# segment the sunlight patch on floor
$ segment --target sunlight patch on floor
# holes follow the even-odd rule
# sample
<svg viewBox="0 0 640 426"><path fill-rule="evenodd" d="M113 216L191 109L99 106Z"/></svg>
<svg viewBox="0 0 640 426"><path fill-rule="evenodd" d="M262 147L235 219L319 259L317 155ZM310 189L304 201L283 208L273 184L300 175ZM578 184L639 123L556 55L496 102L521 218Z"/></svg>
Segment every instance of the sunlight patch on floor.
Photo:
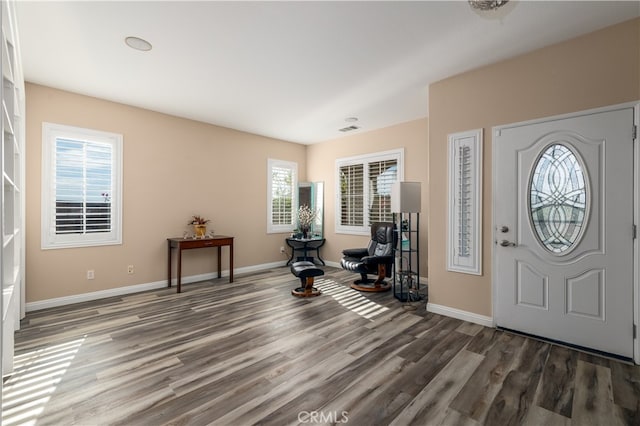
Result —
<svg viewBox="0 0 640 426"><path fill-rule="evenodd" d="M14 371L3 386L2 405L2 425L35 425L37 417L43 412L45 406L85 340L86 336L84 338L65 343L42 348L23 354L14 356Z"/></svg>
<svg viewBox="0 0 640 426"><path fill-rule="evenodd" d="M359 292L351 288L340 285L332 280L323 278L314 280L314 286L323 292L322 293L330 296L343 306L367 319L371 319L389 310L389 308L378 304L366 298Z"/></svg>

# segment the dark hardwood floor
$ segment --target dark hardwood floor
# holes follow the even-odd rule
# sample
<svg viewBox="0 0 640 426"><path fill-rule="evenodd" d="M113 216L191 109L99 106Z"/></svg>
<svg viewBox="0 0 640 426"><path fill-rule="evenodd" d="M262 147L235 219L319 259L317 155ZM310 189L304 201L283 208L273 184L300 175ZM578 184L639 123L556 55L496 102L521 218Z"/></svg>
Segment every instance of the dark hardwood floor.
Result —
<svg viewBox="0 0 640 426"><path fill-rule="evenodd" d="M424 304L410 306L401 304L390 294L362 294L347 288L356 275L326 266L327 275L315 281L324 292L319 298L294 298L289 291L300 283L284 267L239 277L230 285L225 278L184 286L181 294L165 289L29 313L16 337L15 373L3 383L3 425L29 424L46 425L162 425L336 424L363 425L640 425L640 367L588 354L517 335L426 312Z"/></svg>

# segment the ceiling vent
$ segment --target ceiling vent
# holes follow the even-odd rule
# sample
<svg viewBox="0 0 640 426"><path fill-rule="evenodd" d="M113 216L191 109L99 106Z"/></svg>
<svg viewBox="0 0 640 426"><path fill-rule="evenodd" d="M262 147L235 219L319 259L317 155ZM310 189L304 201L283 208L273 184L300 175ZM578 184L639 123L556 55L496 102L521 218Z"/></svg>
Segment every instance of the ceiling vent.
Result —
<svg viewBox="0 0 640 426"><path fill-rule="evenodd" d="M350 125L352 126L348 126L340 129L338 130L342 132L347 132L359 129L359 127L354 125Z"/></svg>

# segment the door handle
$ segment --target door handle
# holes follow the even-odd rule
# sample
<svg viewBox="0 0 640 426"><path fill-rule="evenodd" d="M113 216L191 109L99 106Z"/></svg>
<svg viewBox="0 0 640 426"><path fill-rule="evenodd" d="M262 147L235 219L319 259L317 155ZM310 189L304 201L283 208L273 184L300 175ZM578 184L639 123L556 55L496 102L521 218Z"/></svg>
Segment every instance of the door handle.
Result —
<svg viewBox="0 0 640 426"><path fill-rule="evenodd" d="M502 240L498 243L503 247L507 247L511 246L515 247L517 245L513 242L511 242L507 240Z"/></svg>

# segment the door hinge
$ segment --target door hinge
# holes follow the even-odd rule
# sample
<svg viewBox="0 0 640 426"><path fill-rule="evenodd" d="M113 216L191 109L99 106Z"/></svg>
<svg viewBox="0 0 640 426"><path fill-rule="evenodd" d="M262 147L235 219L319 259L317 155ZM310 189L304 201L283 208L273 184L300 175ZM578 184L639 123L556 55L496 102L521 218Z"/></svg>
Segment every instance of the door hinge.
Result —
<svg viewBox="0 0 640 426"><path fill-rule="evenodd" d="M632 129L632 139L635 140L637 139L638 135L638 125L634 125Z"/></svg>
<svg viewBox="0 0 640 426"><path fill-rule="evenodd" d="M635 239L637 238L637 226L634 224L632 228L632 238Z"/></svg>
<svg viewBox="0 0 640 426"><path fill-rule="evenodd" d="M637 328L636 324L633 324L633 338L636 339L637 333Z"/></svg>

